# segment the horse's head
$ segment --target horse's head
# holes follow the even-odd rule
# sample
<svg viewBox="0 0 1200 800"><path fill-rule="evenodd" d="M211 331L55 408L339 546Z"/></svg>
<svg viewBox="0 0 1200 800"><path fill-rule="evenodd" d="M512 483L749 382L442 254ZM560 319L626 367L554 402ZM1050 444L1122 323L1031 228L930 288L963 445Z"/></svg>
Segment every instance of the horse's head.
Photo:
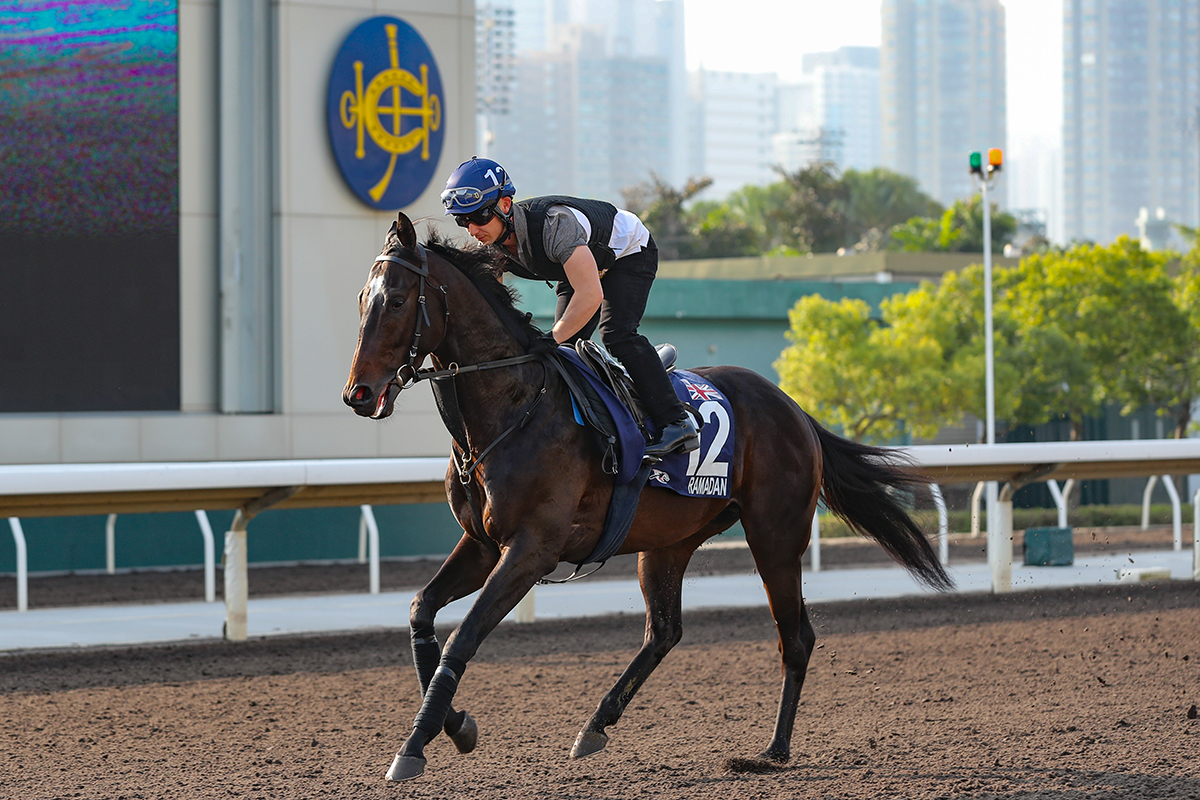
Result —
<svg viewBox="0 0 1200 800"><path fill-rule="evenodd" d="M440 314L430 316L425 304L429 285L430 255L417 243L415 229L406 215L400 214L389 232L382 252L373 264L367 283L359 294L360 328L349 378L343 393L343 401L359 415L380 419L392 413L395 399L406 381L411 381L422 363L444 333L444 320Z"/></svg>

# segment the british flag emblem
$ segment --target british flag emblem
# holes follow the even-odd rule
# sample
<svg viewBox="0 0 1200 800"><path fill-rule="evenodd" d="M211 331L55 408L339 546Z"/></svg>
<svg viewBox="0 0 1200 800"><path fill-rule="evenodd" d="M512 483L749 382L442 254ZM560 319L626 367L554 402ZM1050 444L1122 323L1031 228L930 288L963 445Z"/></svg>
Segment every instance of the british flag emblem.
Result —
<svg viewBox="0 0 1200 800"><path fill-rule="evenodd" d="M682 383L687 389L691 398L698 400L706 401L721 398L720 393L712 386L702 383L694 383L685 379Z"/></svg>

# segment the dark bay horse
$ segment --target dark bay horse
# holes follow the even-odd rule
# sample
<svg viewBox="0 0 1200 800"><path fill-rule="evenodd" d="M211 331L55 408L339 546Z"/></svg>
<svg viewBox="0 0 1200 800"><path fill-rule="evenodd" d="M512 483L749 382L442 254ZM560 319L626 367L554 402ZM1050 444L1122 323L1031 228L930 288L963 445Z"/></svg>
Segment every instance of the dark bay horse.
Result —
<svg viewBox="0 0 1200 800"><path fill-rule="evenodd" d="M566 386L542 357L520 358L539 331L515 307L513 293L496 278L487 250L460 250L434 236L422 247L409 219L400 213L358 299L362 324L343 400L361 416L381 419L391 414L397 393L417 379L420 366L430 358L435 397L455 444L446 481L448 500L465 533L434 578L413 598L410 614L412 651L423 699L411 732L386 775L391 781L415 777L425 770L425 744L444 730L462 753L474 748L478 733L472 717L451 705L457 686L479 645L536 583L561 563L586 560L598 541L613 488L613 477L602 470L599 445L574 419ZM916 578L938 590L952 585L925 537L894 495L922 482L889 452L843 439L822 428L775 385L749 370L727 366L695 369L731 400L737 437L728 499L683 497L663 488L646 488L621 553L639 553L639 577L648 610L643 645L581 731L570 753L577 758L600 751L634 694L681 637L681 591L686 565L701 543L741 520L777 626L783 674L781 697L772 738L759 758L787 762L795 716L815 636L801 592L801 565L818 499L859 533L875 540ZM439 646L434 631L435 614L451 601L481 591L457 629Z"/></svg>

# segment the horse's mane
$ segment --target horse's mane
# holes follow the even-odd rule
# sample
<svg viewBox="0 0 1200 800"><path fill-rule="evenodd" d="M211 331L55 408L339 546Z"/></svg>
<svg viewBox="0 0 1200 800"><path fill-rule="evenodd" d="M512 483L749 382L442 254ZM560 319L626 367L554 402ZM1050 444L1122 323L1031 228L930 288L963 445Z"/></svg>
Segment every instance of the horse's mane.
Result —
<svg viewBox="0 0 1200 800"><path fill-rule="evenodd" d="M431 230L424 244L427 249L437 254L464 274L482 293L520 343L525 346L543 333L531 321L531 315L518 309L519 295L515 289L501 282L498 276L502 274L503 256L494 248L478 245L463 248L452 243L436 230ZM403 249L393 232L388 238L385 252Z"/></svg>

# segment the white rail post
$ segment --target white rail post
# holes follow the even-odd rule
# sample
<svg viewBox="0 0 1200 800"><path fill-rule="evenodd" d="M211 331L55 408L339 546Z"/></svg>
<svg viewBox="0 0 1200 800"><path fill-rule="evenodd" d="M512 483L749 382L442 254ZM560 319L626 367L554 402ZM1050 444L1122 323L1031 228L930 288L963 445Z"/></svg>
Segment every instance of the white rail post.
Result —
<svg viewBox="0 0 1200 800"><path fill-rule="evenodd" d="M821 546L819 512L819 508L814 510L809 548L810 554L810 567L812 572L819 572L821 569Z"/></svg>
<svg viewBox="0 0 1200 800"><path fill-rule="evenodd" d="M114 513L110 513L107 517L106 524L106 570L109 575L115 574L115 528L116 520L118 515Z"/></svg>
<svg viewBox="0 0 1200 800"><path fill-rule="evenodd" d="M992 575L992 591L997 594L1011 592L1013 532L1012 525L1012 485L1006 483L1002 491L997 492L997 482L990 481L987 488L988 500L988 535L987 552Z"/></svg>
<svg viewBox="0 0 1200 800"><path fill-rule="evenodd" d="M1141 522L1141 530L1147 530L1149 526L1150 503L1153 490L1160 476L1154 475L1149 478L1145 487L1143 495L1143 502Z"/></svg>
<svg viewBox="0 0 1200 800"><path fill-rule="evenodd" d="M1163 484L1171 500L1172 510L1173 548L1175 552L1182 552L1181 508L1181 504L1179 495L1174 483L1172 476L1168 475L1163 477Z"/></svg>
<svg viewBox="0 0 1200 800"><path fill-rule="evenodd" d="M196 510L194 513L200 528L204 549L204 572L205 602L215 602L215 541L210 523L205 510Z"/></svg>
<svg viewBox="0 0 1200 800"><path fill-rule="evenodd" d="M1198 488L1193 498L1193 580L1200 581L1200 488Z"/></svg>
<svg viewBox="0 0 1200 800"><path fill-rule="evenodd" d="M514 622L523 624L535 622L535 591L536 587L531 587L528 592L518 603L515 607L513 612L514 616Z"/></svg>
<svg viewBox="0 0 1200 800"><path fill-rule="evenodd" d="M358 530L358 545L357 560L359 564L367 564L367 541L368 535L365 515L360 514Z"/></svg>
<svg viewBox="0 0 1200 800"><path fill-rule="evenodd" d="M370 594L380 594L380 570L379 535L377 523L373 513L372 506L368 504L360 505L361 513L360 529L364 525L368 534L369 564L369 588Z"/></svg>
<svg viewBox="0 0 1200 800"><path fill-rule="evenodd" d="M291 497L301 490L304 486L285 486L274 489L259 497L248 502L236 511L230 529L226 533L224 555L224 579L226 616L224 626L224 639L232 641L244 641L247 637L248 575L247 526L250 519L265 510Z"/></svg>
<svg viewBox="0 0 1200 800"><path fill-rule="evenodd" d="M981 499L986 483L981 481L976 483L971 499L971 537L976 538L980 535L981 529L981 516L980 509Z"/></svg>
<svg viewBox="0 0 1200 800"><path fill-rule="evenodd" d="M937 509L938 517L939 543L939 557L942 565L948 565L948 514L945 502L939 485L931 482L930 489Z"/></svg>
<svg viewBox="0 0 1200 800"><path fill-rule="evenodd" d="M17 589L17 611L22 612L28 611L28 575L26 542L19 518L10 516L9 520L16 551Z"/></svg>
<svg viewBox="0 0 1200 800"><path fill-rule="evenodd" d="M232 641L244 641L247 637L247 616L248 594L247 534L246 527L249 519L240 508L235 514L230 529L226 532L224 552L224 596L226 611L226 617L224 627L224 639Z"/></svg>
<svg viewBox="0 0 1200 800"><path fill-rule="evenodd" d="M1045 482L1049 489L1053 499L1056 505L1058 517L1058 527L1063 528L1067 527L1067 507L1066 500L1055 479L1050 479Z"/></svg>

